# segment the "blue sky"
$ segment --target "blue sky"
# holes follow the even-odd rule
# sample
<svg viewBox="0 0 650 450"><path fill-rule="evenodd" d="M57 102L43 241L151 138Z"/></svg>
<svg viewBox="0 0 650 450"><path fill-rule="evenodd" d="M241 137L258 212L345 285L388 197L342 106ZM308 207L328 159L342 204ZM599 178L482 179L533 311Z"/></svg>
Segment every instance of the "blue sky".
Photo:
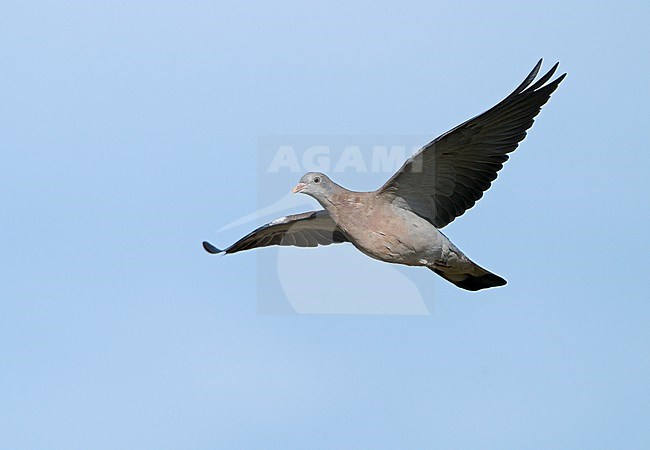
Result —
<svg viewBox="0 0 650 450"><path fill-rule="evenodd" d="M0 136L1 150L0 449L428 448L460 449L647 448L650 444L650 329L648 209L650 40L648 3L520 2L401 2L388 5L377 2L50 2L4 1L0 6ZM277 267L260 264L262 251L219 258L202 252L202 239L226 245L264 220L218 232L220 228L260 208L260 193L279 199L297 182L258 175L259 136L435 136L496 103L522 80L540 56L570 73L482 201L444 231L471 258L508 279L508 286L472 295L423 270L409 274L425 295L430 315L259 314L260 300L287 302L260 288L265 276L277 276ZM355 284L356 271L381 274L384 266L342 246L314 250L289 249L282 269L300 277L305 298L327 300L329 279L319 275L332 260L344 270L336 282L366 298L385 302L395 289L389 276ZM334 178L351 189L377 188L387 176L346 172Z"/></svg>

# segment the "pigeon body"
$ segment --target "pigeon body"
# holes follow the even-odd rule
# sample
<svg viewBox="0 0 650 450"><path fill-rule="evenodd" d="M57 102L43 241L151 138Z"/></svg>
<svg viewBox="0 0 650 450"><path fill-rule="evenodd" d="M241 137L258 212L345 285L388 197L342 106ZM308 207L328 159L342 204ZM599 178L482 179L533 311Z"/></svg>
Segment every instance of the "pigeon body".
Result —
<svg viewBox="0 0 650 450"><path fill-rule="evenodd" d="M325 174L313 172L305 174L293 191L307 194L319 202L323 210L284 217L258 228L223 251L204 241L203 246L210 253L230 253L272 245L287 245L305 247L349 242L366 255L385 262L413 266L424 266L461 288L472 291L505 285L505 280L474 263L439 230L472 207L489 187L512 152L524 138L534 119L566 74L547 84L559 64L554 65L549 72L533 83L541 66L542 60L515 91L494 107L440 136L425 146L412 157L380 188L372 192L356 192L345 189L328 178Z"/></svg>
<svg viewBox="0 0 650 450"><path fill-rule="evenodd" d="M453 283L479 288L498 286L506 284L505 280L485 270L473 262L430 222L403 206L402 202L387 201L381 190L370 192L354 192L339 186L322 173L309 173L301 178L298 191L311 196L317 200L352 244L364 254L381 261L412 266L425 266ZM471 284L474 278L484 278L482 282Z"/></svg>

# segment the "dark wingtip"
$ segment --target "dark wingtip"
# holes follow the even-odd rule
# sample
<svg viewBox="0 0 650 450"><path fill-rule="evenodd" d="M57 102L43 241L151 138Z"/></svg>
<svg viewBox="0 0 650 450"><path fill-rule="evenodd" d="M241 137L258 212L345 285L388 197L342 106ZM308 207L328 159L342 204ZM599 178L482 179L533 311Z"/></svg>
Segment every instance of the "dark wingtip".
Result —
<svg viewBox="0 0 650 450"><path fill-rule="evenodd" d="M214 246L208 242L207 241L203 241L202 246L203 244L203 247L208 253L213 254L218 254L223 252L224 251Z"/></svg>
<svg viewBox="0 0 650 450"><path fill-rule="evenodd" d="M504 98L504 102L513 98L519 94L531 85L538 74L543 62L543 57L537 63L533 69L522 83L505 99Z"/></svg>

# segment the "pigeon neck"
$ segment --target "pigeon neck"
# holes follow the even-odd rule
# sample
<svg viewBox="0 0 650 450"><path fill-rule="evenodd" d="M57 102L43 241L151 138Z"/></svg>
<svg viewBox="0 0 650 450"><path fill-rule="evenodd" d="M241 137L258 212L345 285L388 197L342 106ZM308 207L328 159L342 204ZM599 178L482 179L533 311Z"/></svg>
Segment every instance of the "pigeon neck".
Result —
<svg viewBox="0 0 650 450"><path fill-rule="evenodd" d="M317 198L316 199L321 205L324 209L328 211L334 217L338 215L338 211L340 206L342 197L346 194L350 192L346 189L334 183L332 183L331 189L330 189Z"/></svg>

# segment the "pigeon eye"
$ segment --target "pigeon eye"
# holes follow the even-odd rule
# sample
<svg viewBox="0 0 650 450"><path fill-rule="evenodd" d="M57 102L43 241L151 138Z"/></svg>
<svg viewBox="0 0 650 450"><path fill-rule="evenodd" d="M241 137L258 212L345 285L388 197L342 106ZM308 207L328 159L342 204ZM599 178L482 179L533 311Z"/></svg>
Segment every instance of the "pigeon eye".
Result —
<svg viewBox="0 0 650 450"><path fill-rule="evenodd" d="M320 184L321 178L317 176L318 177L316 177L313 179L314 183L318 184L319 182Z"/></svg>

